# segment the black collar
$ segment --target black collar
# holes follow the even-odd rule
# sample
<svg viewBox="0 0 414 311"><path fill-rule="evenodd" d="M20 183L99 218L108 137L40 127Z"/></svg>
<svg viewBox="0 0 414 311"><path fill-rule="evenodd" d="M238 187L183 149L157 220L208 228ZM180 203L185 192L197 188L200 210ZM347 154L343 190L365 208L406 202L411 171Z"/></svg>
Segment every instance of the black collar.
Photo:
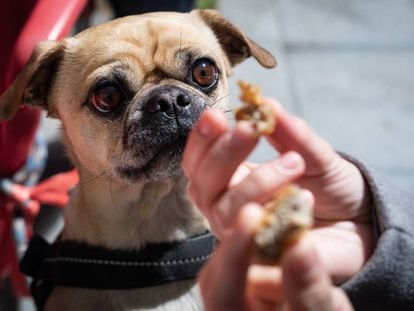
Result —
<svg viewBox="0 0 414 311"><path fill-rule="evenodd" d="M56 286L67 286L100 289L123 289L145 287L159 285L175 281L195 278L204 263L212 254L215 243L215 237L210 232L181 241L169 243L151 244L137 251L131 250L113 250L72 241L59 241L50 245L41 236L34 236L27 252L21 264L22 271L35 279L35 283L50 283Z"/></svg>

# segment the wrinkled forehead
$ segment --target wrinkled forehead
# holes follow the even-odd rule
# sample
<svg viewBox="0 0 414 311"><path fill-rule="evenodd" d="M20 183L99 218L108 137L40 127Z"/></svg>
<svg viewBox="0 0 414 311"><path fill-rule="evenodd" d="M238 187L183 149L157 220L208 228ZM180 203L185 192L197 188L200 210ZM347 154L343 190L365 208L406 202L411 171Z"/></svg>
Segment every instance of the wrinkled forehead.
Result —
<svg viewBox="0 0 414 311"><path fill-rule="evenodd" d="M183 66L195 59L202 57L212 58L226 75L225 69L228 65L223 52L213 32L197 15L186 13L153 13L145 15L131 16L115 20L89 29L76 36L67 51L67 58L63 61L65 68L64 72L79 78L69 83L79 83L73 88L80 91L78 96L87 92L88 87L98 78L106 75L115 68L120 69L128 75L132 76L136 85L140 85L148 74L157 71L168 73L180 72ZM65 77L60 77L65 81Z"/></svg>
<svg viewBox="0 0 414 311"><path fill-rule="evenodd" d="M158 66L166 66L166 62L175 58L177 54L183 51L195 54L201 54L204 56L209 56L215 59L223 59L223 53L212 31L204 23L201 19L196 16L191 14L173 13L153 13L144 15L127 17L110 22L94 28L80 35L82 55L95 54L95 58L91 57L91 66L94 60L100 64L122 59L126 57L133 61L139 62L145 71L149 71ZM93 31L93 35L89 34Z"/></svg>

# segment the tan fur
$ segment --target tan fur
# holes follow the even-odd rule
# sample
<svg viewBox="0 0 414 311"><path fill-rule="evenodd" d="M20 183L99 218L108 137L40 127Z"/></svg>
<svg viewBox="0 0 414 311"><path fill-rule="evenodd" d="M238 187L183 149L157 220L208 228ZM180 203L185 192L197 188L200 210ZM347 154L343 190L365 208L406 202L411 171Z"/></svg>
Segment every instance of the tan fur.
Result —
<svg viewBox="0 0 414 311"><path fill-rule="evenodd" d="M146 243L178 240L204 232L208 226L201 214L188 199L186 192L186 179L180 175L153 181L141 181L131 182L120 177L114 167L120 163L134 161L126 153L122 140L125 124L134 114L125 115L120 120L109 122L96 117L83 105L94 82L101 77L105 77L116 67L122 68L134 90L135 101L142 99L154 86L166 84L176 85L186 89L191 88L182 81L186 69L178 57L183 50L190 50L201 57L207 55L215 60L221 72L220 81L215 91L208 96L193 87L190 92L204 96L210 105L219 100L218 106L225 106L228 92L227 79L233 66L251 55L268 68L276 64L272 56L252 41L215 11L194 11L188 14L172 13L157 13L128 17L112 21L87 30L72 38L66 39L59 43L50 41L40 44L29 63L10 88L0 98L0 119L10 118L17 110L20 103L44 106L51 117L59 118L63 125L63 132L68 150L79 172L81 182L71 193L69 206L64 211L65 226L62 237L115 249L137 249ZM48 310L147 310L178 309L187 310L200 309L201 307L194 281L186 281L152 288L120 291L91 290L70 288L56 288L47 303Z"/></svg>

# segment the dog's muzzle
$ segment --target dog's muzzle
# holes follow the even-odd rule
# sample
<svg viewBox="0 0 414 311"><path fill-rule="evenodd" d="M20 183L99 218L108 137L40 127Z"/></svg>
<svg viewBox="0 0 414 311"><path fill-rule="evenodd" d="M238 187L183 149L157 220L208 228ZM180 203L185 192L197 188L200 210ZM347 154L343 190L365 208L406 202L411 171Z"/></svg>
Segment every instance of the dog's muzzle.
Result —
<svg viewBox="0 0 414 311"><path fill-rule="evenodd" d="M199 94L195 91L189 90L173 85L163 85L156 87L149 91L147 95L142 98L137 108L138 112L129 114L132 116L128 126L125 144L126 148L136 148L144 145L146 149L159 146L174 145L176 141L180 141L184 138L185 139L207 106L207 97Z"/></svg>
<svg viewBox="0 0 414 311"><path fill-rule="evenodd" d="M132 180L143 178L147 180L157 180L176 175L179 171L181 158L188 135L208 105L208 97L195 90L187 89L173 85L161 85L155 87L140 99L133 110L129 112L129 119L127 120L126 135L124 135L124 145L127 159L122 166L118 167L119 174Z"/></svg>

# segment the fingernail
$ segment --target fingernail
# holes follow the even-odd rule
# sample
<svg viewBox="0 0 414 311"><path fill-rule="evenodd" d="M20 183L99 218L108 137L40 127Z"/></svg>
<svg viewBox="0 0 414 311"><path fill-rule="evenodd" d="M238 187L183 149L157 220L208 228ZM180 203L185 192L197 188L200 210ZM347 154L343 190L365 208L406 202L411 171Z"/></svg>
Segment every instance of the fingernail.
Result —
<svg viewBox="0 0 414 311"><path fill-rule="evenodd" d="M289 153L282 155L280 159L279 157L278 165L282 167L283 169L288 170L295 170L300 166L302 162L302 157L301 159L300 155L295 152L289 152Z"/></svg>
<svg viewBox="0 0 414 311"><path fill-rule="evenodd" d="M201 135L205 137L211 137L217 135L220 131L224 131L226 127L226 122L225 118L221 112L214 110L210 110L203 113L196 126L195 130Z"/></svg>
<svg viewBox="0 0 414 311"><path fill-rule="evenodd" d="M212 212L212 217L213 221L212 226L213 231L219 239L223 239L227 238L232 234L233 230L233 229L228 226L225 225L223 221L222 216L219 212L215 211Z"/></svg>

